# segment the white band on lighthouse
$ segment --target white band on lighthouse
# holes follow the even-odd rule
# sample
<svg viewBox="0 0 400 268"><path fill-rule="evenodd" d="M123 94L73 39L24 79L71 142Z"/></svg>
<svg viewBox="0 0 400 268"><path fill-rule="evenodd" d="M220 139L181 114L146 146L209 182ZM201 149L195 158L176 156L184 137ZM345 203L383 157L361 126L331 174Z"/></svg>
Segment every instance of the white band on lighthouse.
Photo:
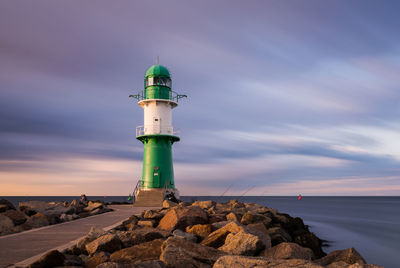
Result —
<svg viewBox="0 0 400 268"><path fill-rule="evenodd" d="M169 101L153 99L154 100L147 100L141 105L144 109L144 119L143 134L146 135L157 134L174 135L174 130L172 124L172 109L177 105Z"/></svg>

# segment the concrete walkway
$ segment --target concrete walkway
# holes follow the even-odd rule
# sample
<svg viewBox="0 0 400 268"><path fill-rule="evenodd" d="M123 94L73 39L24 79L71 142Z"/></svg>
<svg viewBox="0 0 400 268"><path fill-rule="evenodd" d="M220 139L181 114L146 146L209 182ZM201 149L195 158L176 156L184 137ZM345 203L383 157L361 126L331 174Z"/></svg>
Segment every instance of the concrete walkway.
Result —
<svg viewBox="0 0 400 268"><path fill-rule="evenodd" d="M89 217L59 224L44 227L30 230L23 232L4 236L0 236L0 267L7 267L11 266L22 267L29 264L46 252L52 249L57 249L61 250L73 244L77 240L88 233L91 227L94 226L108 230L116 226L133 214L140 214L143 210L151 208L137 207L130 205L110 205L115 211Z"/></svg>

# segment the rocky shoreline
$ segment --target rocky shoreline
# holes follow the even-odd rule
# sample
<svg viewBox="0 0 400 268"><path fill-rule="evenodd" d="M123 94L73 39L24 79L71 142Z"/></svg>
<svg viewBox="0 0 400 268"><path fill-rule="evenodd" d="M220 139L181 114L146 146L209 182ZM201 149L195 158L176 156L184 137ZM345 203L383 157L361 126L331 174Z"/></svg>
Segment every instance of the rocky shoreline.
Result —
<svg viewBox="0 0 400 268"><path fill-rule="evenodd" d="M147 210L139 215L134 215L115 228L107 232L93 227L88 234L71 247L61 252L57 251L50 251L28 267L48 267L63 266L108 268L141 267L172 267L179 268L202 267L206 268L239 267L318 267L339 268L343 267L356 268L363 267L368 268L383 267L367 263L359 253L353 248L335 251L327 255L321 248L322 242L317 236L310 231L300 218L294 218L287 214L280 213L276 210L256 204L242 203L234 200L224 203L217 203L213 201L198 201L191 203L183 202L178 204L168 201L164 201L163 208L155 210Z"/></svg>
<svg viewBox="0 0 400 268"><path fill-rule="evenodd" d="M0 236L10 234L54 224L60 223L112 211L113 210L109 208L101 201L86 201L74 200L70 202L48 202L36 201L20 202L17 210L13 204L7 200L3 199L0 199Z"/></svg>

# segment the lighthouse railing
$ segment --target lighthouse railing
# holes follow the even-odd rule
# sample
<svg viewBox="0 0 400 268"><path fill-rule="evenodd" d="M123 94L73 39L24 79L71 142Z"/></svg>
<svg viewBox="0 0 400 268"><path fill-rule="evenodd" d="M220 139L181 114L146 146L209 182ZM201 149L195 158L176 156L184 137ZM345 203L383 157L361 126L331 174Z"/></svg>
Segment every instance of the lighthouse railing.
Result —
<svg viewBox="0 0 400 268"><path fill-rule="evenodd" d="M171 126L162 126L154 124L155 125L144 125L136 127L136 137L145 135L160 134L176 136L179 136L180 134L180 129L175 128Z"/></svg>

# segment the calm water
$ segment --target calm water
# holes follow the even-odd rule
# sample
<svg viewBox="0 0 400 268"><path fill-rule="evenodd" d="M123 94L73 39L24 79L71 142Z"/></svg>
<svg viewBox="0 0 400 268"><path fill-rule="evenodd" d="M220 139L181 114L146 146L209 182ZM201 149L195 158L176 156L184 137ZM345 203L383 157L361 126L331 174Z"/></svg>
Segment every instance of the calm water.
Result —
<svg viewBox="0 0 400 268"><path fill-rule="evenodd" d="M200 196L196 197L190 196L181 197L184 201L203 200L207 200L211 199L220 202L225 202L231 199L237 199L243 202L253 202L270 207L278 209L281 213L287 213L295 217L301 217L304 221L317 236L321 238L329 241L330 246L323 249L328 253L334 250L352 247L356 248L368 262L378 264L390 268L395 268L399 267L398 262L400 251L400 197L303 197L302 201L294 197L230 197ZM54 201L69 201L80 198L79 196L75 197L3 197L18 206L18 202L31 200ZM99 196L97 197L88 197L92 200L96 199L108 202L115 201L126 201L126 197L118 196L111 196L109 197Z"/></svg>

